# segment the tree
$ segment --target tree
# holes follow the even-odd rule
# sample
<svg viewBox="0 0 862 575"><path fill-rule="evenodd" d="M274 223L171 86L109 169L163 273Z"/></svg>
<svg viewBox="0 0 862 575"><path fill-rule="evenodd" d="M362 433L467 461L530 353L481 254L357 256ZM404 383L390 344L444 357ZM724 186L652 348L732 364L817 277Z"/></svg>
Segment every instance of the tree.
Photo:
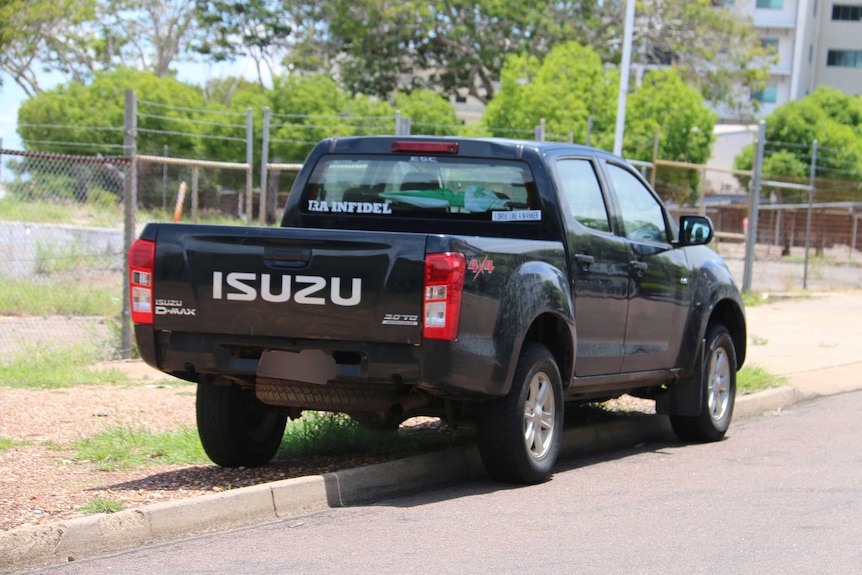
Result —
<svg viewBox="0 0 862 575"><path fill-rule="evenodd" d="M172 74L171 65L185 54L191 37L197 32L192 0L14 0L21 8L8 14L4 31L4 49L0 55L0 69L8 74L30 96L42 91L38 75L45 73L59 74L71 83L90 80L96 72L107 71L124 66L150 70L160 77Z"/></svg>
<svg viewBox="0 0 862 575"><path fill-rule="evenodd" d="M450 95L464 92L486 103L494 99L506 57L514 54L544 58L553 47L569 41L592 47L606 64L620 62L625 0L600 0L551 2L502 2L498 0L436 0L431 2L382 0L333 0L317 11L310 11L314 26L305 25L305 38L290 61L302 68L312 60L316 66L330 65L348 91L387 97L395 91L429 87ZM684 79L700 89L709 100L735 102L733 86L758 89L767 77L770 62L751 23L732 14L728 9L714 7L710 0L649 0L638 4L638 20L635 30L635 70L655 65L675 65Z"/></svg>
<svg viewBox="0 0 862 575"><path fill-rule="evenodd" d="M88 48L91 43L76 30L82 23L93 19L95 14L93 4L90 0L32 0L12 0L1 9L3 49L0 53L0 70L8 74L28 96L40 92L39 73L57 71L71 80L77 79L78 68L70 62L82 58L90 59Z"/></svg>
<svg viewBox="0 0 862 575"><path fill-rule="evenodd" d="M658 131L659 143L658 157L662 159L697 164L706 164L710 157L716 114L705 105L703 98L695 88L685 83L676 69L668 68L647 72L643 81L627 99L626 125L623 152L626 158L647 161L652 161L655 135ZM662 167L658 169L655 186L664 199L674 201L680 204L694 204L699 196L700 173L689 169L681 170Z"/></svg>
<svg viewBox="0 0 862 575"><path fill-rule="evenodd" d="M530 137L533 128L544 118L549 139L567 139L570 134L575 141L586 142L588 126L590 144L608 150L613 146L619 74L615 71L605 69L597 52L590 47L569 43L554 48L543 60L527 56L510 56L504 64L500 89L496 97L489 103L483 122L494 135ZM647 161L652 160L655 132L660 132L660 158L704 164L709 156L716 116L709 109L696 89L687 85L673 68L649 72L628 98L623 152L626 158ZM661 172L659 190L665 198L681 202L691 201L696 195L699 176L696 171Z"/></svg>
<svg viewBox="0 0 862 575"><path fill-rule="evenodd" d="M716 6L712 0L647 0L638 4L637 21L634 29L635 63L642 65L667 65L675 67L685 82L694 87L709 101L722 103L740 117L750 117L753 110L749 92L762 88L769 75L769 68L778 58L761 45L760 37L749 19L734 13L731 8Z"/></svg>
<svg viewBox="0 0 862 575"><path fill-rule="evenodd" d="M799 183L807 183L810 175L812 141L817 140L819 147L816 170L818 178L837 181L838 193L833 200L853 199L862 180L862 97L848 94L834 88L821 86L803 99L787 103L779 107L765 119L766 127L766 137L762 172L765 179L794 179ZM754 145L745 148L735 160L736 169L751 170L753 165ZM808 198L806 192L776 190L777 194L784 200L803 201ZM742 186L747 186L749 178L739 177Z"/></svg>
<svg viewBox="0 0 862 575"><path fill-rule="evenodd" d="M204 107L200 90L171 78L160 78L151 73L123 68L111 73L97 73L92 83L88 85L76 82L61 85L30 98L21 105L18 116L19 133L23 141L58 142L39 145L39 151L68 153L68 143L82 143L91 154L97 152L107 155L119 155L123 140L125 90L134 87L139 99L147 103L138 106L157 105L158 112L139 119L138 148L144 153L159 152L167 142L177 154L193 154L198 146L197 129L191 109Z"/></svg>
<svg viewBox="0 0 862 575"><path fill-rule="evenodd" d="M612 143L619 75L613 72L605 74L601 59L594 49L574 43L568 43L555 47L545 59L525 55L508 57L503 65L500 88L496 96L488 105L483 122L494 136L533 138L532 129L545 119L546 131L556 139L566 139L571 132L575 141L584 142L591 123L590 142L599 147L609 148Z"/></svg>
<svg viewBox="0 0 862 575"><path fill-rule="evenodd" d="M231 61L244 56L249 57L255 62L260 89L264 90L263 66L267 67L270 77L274 76L279 56L286 50L292 29L290 23L279 8L279 2L272 0L197 0L196 11L199 25L208 32L201 36L195 47L199 53L212 57L216 61Z"/></svg>
<svg viewBox="0 0 862 575"><path fill-rule="evenodd" d="M415 90L410 93L397 93L394 98L394 106L405 117L411 120L411 134L452 135L456 135L460 130L460 122L457 117L454 109L448 99L442 96L437 92L430 90Z"/></svg>

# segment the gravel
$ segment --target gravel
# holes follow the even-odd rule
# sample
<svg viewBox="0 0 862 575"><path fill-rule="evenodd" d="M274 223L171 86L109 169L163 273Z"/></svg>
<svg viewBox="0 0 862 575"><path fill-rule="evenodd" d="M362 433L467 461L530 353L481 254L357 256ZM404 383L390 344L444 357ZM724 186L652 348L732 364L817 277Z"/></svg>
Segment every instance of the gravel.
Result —
<svg viewBox="0 0 862 575"><path fill-rule="evenodd" d="M64 388L37 390L0 387L0 439L16 442L10 448L0 450L0 529L8 530L25 525L35 525L83 516L78 509L100 499L121 503L125 510L159 502L181 499L289 478L326 473L378 462L387 456L361 454L274 461L264 467L231 469L210 465L151 465L129 470L100 470L95 462L77 460L70 443L115 427L144 428L156 433L195 426L195 386L166 376L138 362L111 362L106 368L124 370L134 383L121 385L81 385ZM655 403L624 396L606 404L606 408L615 411L653 411ZM439 429L439 421L415 417L407 424Z"/></svg>
<svg viewBox="0 0 862 575"><path fill-rule="evenodd" d="M371 459L362 455L334 458L306 458L301 461L277 461L260 468L225 469L212 465L151 465L131 470L101 471L94 462L76 460L69 443L81 438L91 437L106 429L122 426L160 432L195 425L194 386L172 383L145 381L131 385L84 385L58 389L39 390L0 388L0 438L20 443L0 451L0 529L7 530L26 525L34 525L82 516L78 509L100 498L121 503L125 509L293 477L327 472L367 464Z"/></svg>

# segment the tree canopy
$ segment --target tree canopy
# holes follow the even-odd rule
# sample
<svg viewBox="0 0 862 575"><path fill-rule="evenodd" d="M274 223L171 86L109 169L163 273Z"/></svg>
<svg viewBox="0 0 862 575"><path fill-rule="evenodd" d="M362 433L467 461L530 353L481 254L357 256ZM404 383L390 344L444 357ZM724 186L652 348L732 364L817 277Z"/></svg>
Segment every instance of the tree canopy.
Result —
<svg viewBox="0 0 862 575"><path fill-rule="evenodd" d="M158 76L172 75L172 64L187 56L192 38L207 31L198 26L193 0L11 0L0 13L0 36L3 46L0 56L0 71L5 72L30 96L43 90L39 77L45 73L60 75L69 81L87 81L97 73L127 67L151 71Z"/></svg>
<svg viewBox="0 0 862 575"><path fill-rule="evenodd" d="M526 56L511 56L504 65L499 93L489 104L483 121L488 130L496 136L531 137L531 130L544 118L548 139L571 139L576 142L586 142L589 133L589 144L608 150L613 147L619 77L615 70L606 70L594 49L573 43L556 46L544 59ZM628 97L623 155L630 160L652 161L655 136L659 132L659 158L704 164L710 156L716 114L709 109L698 91L685 83L674 69L649 71ZM660 170L657 186L665 197L682 203L691 201L697 190L700 175L694 170L678 171Z"/></svg>
<svg viewBox="0 0 862 575"><path fill-rule="evenodd" d="M258 82L263 89L265 76L278 76L284 73L329 74L350 94L363 94L392 102L395 93L429 88L447 96L470 95L487 104L494 98L501 80L507 57L546 58L554 47L570 42L592 47L604 65L620 62L625 0L565 0L561 2L509 2L501 0L331 0L325 3L282 0L6 0L0 21L0 68L30 95L40 92L42 72L59 74L69 81L87 81L97 73L125 66L154 72L158 77L172 75L175 63L197 59L209 63L248 57L257 64ZM634 34L633 70L638 74L657 65L674 65L685 82L698 88L708 100L736 105L734 85L744 94L763 85L770 61L750 23L709 0L651 0L639 3Z"/></svg>
<svg viewBox="0 0 862 575"><path fill-rule="evenodd" d="M846 187L847 181L858 184L862 179L862 97L848 94L831 87L819 87L805 98L782 105L766 118L766 136L762 174L769 179L787 177L805 180L810 177L812 144L814 140L818 141L819 149L816 166L816 177L840 182L837 187ZM738 169L749 170L753 167L754 145L745 148L735 160L735 165ZM747 184L747 178L741 178L742 183Z"/></svg>

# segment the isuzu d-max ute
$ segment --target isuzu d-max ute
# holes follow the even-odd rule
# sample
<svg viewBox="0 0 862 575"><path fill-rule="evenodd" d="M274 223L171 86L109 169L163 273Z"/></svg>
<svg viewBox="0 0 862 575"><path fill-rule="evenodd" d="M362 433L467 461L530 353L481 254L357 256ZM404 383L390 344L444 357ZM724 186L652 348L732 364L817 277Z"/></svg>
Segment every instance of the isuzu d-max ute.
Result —
<svg viewBox="0 0 862 575"><path fill-rule="evenodd" d="M559 451L565 402L605 400L626 393L656 400L657 413L669 415L675 433L686 442L722 439L733 416L736 374L747 353L743 302L727 266L707 245L715 233L708 217L684 214L676 223L644 178L625 161L606 152L578 145L495 139L416 137L336 137L320 142L308 156L290 192L280 228L155 223L147 225L129 252L131 305L138 348L145 362L173 376L197 383L197 424L204 448L213 462L227 467L267 464L281 444L287 419L307 410L343 412L369 427L392 428L415 414L476 421L479 449L489 476L507 482L534 483L549 479Z"/></svg>

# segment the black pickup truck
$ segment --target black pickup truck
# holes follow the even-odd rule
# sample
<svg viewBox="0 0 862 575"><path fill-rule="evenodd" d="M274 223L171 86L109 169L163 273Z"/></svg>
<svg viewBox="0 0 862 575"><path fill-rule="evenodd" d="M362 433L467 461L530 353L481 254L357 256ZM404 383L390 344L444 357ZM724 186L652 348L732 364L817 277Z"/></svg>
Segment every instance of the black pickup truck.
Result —
<svg viewBox="0 0 862 575"><path fill-rule="evenodd" d="M713 238L712 223L704 216L681 216L678 226L642 176L622 159L593 148L567 144L493 139L414 137L355 137L324 139L310 153L291 190L280 227L270 228L149 223L129 252L131 305L138 350L148 365L197 384L197 421L202 444L213 462L225 466L262 466L276 454L288 419L311 409L346 413L364 425L386 430L417 414L476 421L480 455L491 478L532 484L549 478L560 448L564 402L605 400L626 393L656 400L657 412L669 415L675 433L686 442L722 439L733 412L736 374L746 355L746 330L743 303L725 262L705 245Z"/></svg>

